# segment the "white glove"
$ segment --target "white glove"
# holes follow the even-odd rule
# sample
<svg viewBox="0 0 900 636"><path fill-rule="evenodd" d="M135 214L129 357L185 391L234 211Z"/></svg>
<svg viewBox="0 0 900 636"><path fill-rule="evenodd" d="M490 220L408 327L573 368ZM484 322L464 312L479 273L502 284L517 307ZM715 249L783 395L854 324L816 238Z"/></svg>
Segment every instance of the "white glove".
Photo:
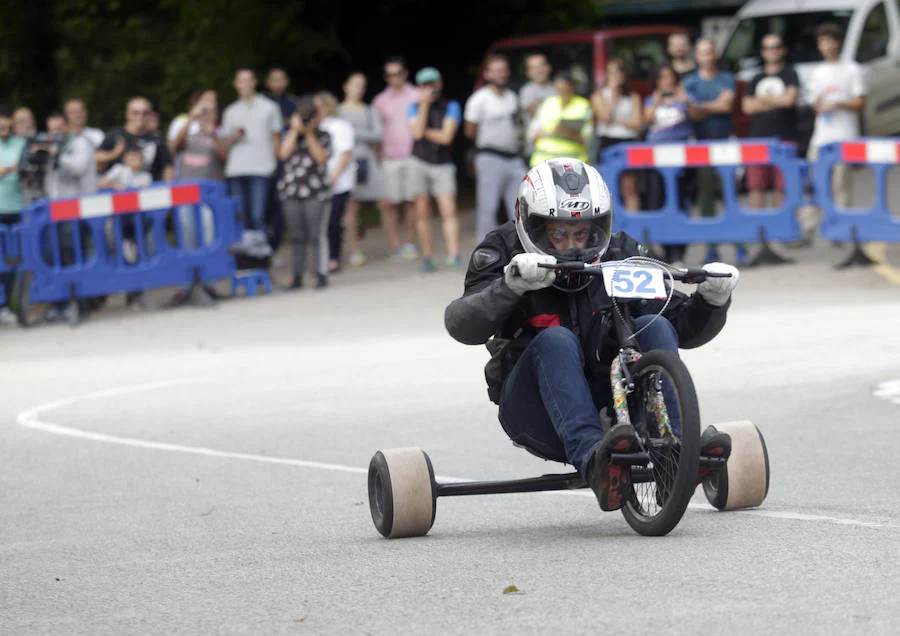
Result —
<svg viewBox="0 0 900 636"><path fill-rule="evenodd" d="M715 262L703 265L703 269L709 272L718 273L730 273L731 277L724 277L708 278L697 286L697 291L709 304L719 307L723 306L729 299L733 290L737 285L739 278L739 271L734 267L728 264Z"/></svg>
<svg viewBox="0 0 900 636"><path fill-rule="evenodd" d="M528 291L535 291L552 285L556 277L555 270L541 267L537 264L556 264L556 258L549 255L524 253L515 255L511 261L504 269L506 285L518 295L522 295Z"/></svg>

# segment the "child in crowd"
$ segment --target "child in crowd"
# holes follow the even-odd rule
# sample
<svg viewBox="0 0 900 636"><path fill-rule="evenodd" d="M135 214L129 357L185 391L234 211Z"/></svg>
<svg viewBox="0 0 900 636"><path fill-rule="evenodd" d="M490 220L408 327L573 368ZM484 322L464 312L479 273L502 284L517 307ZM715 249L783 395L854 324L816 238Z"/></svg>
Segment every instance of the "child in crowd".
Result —
<svg viewBox="0 0 900 636"><path fill-rule="evenodd" d="M122 190L130 188L140 188L150 186L153 180L151 174L144 169L144 162L142 150L137 146L126 148L123 154L122 162L114 165L105 173L99 184L99 189L111 189Z"/></svg>

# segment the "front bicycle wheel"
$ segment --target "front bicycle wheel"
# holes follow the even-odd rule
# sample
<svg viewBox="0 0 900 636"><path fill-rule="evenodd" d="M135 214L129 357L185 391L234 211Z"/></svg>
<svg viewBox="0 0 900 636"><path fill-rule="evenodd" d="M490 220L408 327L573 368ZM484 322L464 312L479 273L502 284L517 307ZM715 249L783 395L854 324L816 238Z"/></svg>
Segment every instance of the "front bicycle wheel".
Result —
<svg viewBox="0 0 900 636"><path fill-rule="evenodd" d="M631 467L632 492L622 509L623 515L630 526L641 535L660 536L668 534L680 521L695 490L699 459L700 418L698 401L691 377L684 363L672 351L654 350L645 354L629 368L636 389L629 396L629 408L633 423L650 457L650 463L645 467Z"/></svg>

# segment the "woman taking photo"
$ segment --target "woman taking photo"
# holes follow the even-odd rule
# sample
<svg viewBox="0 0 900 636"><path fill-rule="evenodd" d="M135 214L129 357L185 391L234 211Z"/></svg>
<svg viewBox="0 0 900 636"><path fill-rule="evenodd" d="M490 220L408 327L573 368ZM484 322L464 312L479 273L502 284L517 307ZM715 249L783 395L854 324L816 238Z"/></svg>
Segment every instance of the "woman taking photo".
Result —
<svg viewBox="0 0 900 636"><path fill-rule="evenodd" d="M605 86L594 92L591 98L595 119L596 151L593 162L599 165L602 151L618 143L637 141L644 125L640 96L638 92L630 88L629 79L622 59L614 58L607 63ZM640 200L637 174L632 171L626 171L620 176L620 191L622 200L627 210L640 210Z"/></svg>
<svg viewBox="0 0 900 636"><path fill-rule="evenodd" d="M646 97L644 104L644 120L648 127L645 141L653 143L661 142L686 141L693 135L693 128L688 112L688 96L678 82L678 77L672 66L664 65L656 71L654 92ZM664 180L658 171L649 171L647 175L647 210L657 210L663 207L666 197ZM682 170L678 177L679 208L686 211L691 207L686 186L686 173ZM686 245L665 245L666 259L670 262L683 261Z"/></svg>

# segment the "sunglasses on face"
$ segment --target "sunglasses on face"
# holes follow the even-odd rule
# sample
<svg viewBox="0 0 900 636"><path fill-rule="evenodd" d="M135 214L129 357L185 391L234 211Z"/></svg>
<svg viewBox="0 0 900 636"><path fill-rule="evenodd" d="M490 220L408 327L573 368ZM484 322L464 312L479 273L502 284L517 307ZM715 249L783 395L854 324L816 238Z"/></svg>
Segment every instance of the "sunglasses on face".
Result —
<svg viewBox="0 0 900 636"><path fill-rule="evenodd" d="M559 227L548 231L548 235L552 242L557 243L561 242L565 239L571 237L573 238L575 242L582 242L587 240L590 235L590 228L585 228L572 232Z"/></svg>

